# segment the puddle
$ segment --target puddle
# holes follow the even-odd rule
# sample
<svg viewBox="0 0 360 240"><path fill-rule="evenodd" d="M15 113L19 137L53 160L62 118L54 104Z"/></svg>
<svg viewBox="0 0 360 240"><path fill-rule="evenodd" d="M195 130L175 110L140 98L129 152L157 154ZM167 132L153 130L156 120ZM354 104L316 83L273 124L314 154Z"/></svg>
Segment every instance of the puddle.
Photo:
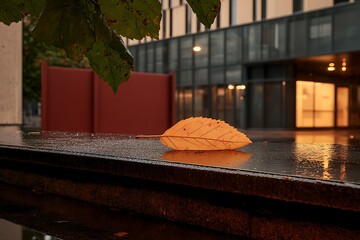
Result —
<svg viewBox="0 0 360 240"><path fill-rule="evenodd" d="M35 230L28 228L22 226L0 218L0 239L3 240L60 240L62 239L43 233L39 232Z"/></svg>

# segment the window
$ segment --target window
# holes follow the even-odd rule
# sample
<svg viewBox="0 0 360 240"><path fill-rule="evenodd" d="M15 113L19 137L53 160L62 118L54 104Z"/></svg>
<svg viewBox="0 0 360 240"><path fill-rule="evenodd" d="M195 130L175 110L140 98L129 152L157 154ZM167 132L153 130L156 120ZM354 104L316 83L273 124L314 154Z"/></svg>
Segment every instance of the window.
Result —
<svg viewBox="0 0 360 240"><path fill-rule="evenodd" d="M339 127L348 127L349 125L349 88L347 87L338 87L337 90L337 96L336 100L337 114L336 113L337 118L336 120L338 128Z"/></svg>
<svg viewBox="0 0 360 240"><path fill-rule="evenodd" d="M262 0L261 7L261 16L262 20L266 19L267 2L267 0Z"/></svg>
<svg viewBox="0 0 360 240"><path fill-rule="evenodd" d="M138 52L138 62L137 71L141 72L145 71L145 67L146 53L146 49L144 44L140 44L142 45L139 45Z"/></svg>
<svg viewBox="0 0 360 240"><path fill-rule="evenodd" d="M170 9L170 21L169 25L170 23L169 36L172 37L173 35L173 9Z"/></svg>
<svg viewBox="0 0 360 240"><path fill-rule="evenodd" d="M331 16L327 16L323 17L320 17L311 19L310 22L310 40L325 38L330 38L332 34L332 21Z"/></svg>
<svg viewBox="0 0 360 240"><path fill-rule="evenodd" d="M213 66L218 65L223 65L224 63L224 31L215 31L210 33L210 37L211 41L210 56L211 65Z"/></svg>
<svg viewBox="0 0 360 240"><path fill-rule="evenodd" d="M253 21L256 21L257 17L256 15L257 9L257 3L256 5L257 1L258 0L253 0Z"/></svg>
<svg viewBox="0 0 360 240"><path fill-rule="evenodd" d="M192 102L193 98L193 92L191 88L182 88L178 90L178 103L177 101L178 107L178 119L183 119L188 117L193 116L193 106Z"/></svg>
<svg viewBox="0 0 360 240"><path fill-rule="evenodd" d="M192 63L193 49L192 50L193 46L192 38L191 36L189 37L181 38L179 43L180 51L179 50L180 56L179 58L180 62L180 68L183 69L188 69L192 68L193 62Z"/></svg>
<svg viewBox="0 0 360 240"><path fill-rule="evenodd" d="M334 84L326 83L312 82L300 81L296 81L296 127L334 127L334 120L335 88Z"/></svg>
<svg viewBox="0 0 360 240"><path fill-rule="evenodd" d="M165 61L164 58L164 43L163 41L159 41L155 43L155 72L160 73L164 72L167 68L167 66L166 66L168 61Z"/></svg>
<svg viewBox="0 0 360 240"><path fill-rule="evenodd" d="M193 99L194 97L194 112L193 116L208 116L209 114L209 92L207 88L205 87L201 87L203 88L197 88L195 89Z"/></svg>
<svg viewBox="0 0 360 240"><path fill-rule="evenodd" d="M303 0L293 0L293 11L294 13L298 12L302 12L303 10Z"/></svg>
<svg viewBox="0 0 360 240"><path fill-rule="evenodd" d="M186 25L185 23L186 29L186 33L188 33L186 34L191 33L192 23L192 11L190 7L188 6L190 5L186 5Z"/></svg>
<svg viewBox="0 0 360 240"><path fill-rule="evenodd" d="M152 43L147 45L147 53L146 70L148 72L154 72L154 44Z"/></svg>
<svg viewBox="0 0 360 240"><path fill-rule="evenodd" d="M196 51L192 49L191 49L194 54L194 58L195 62L194 63L195 67L206 67L208 64L208 58L209 60L208 53L208 34L200 34L202 35L197 35L195 36L194 47L200 47L200 51Z"/></svg>
<svg viewBox="0 0 360 240"><path fill-rule="evenodd" d="M237 10L236 12L237 4L237 0L231 0L230 5L230 25L236 25L237 21Z"/></svg>
<svg viewBox="0 0 360 240"><path fill-rule="evenodd" d="M194 83L196 87L201 86L205 86L209 84L208 72L208 68L203 68L199 69L196 69L194 72Z"/></svg>
<svg viewBox="0 0 360 240"><path fill-rule="evenodd" d="M200 32L201 30L201 24L199 20L197 20L197 32Z"/></svg>
<svg viewBox="0 0 360 240"><path fill-rule="evenodd" d="M166 29L167 25L166 18L166 10L161 11L163 12L162 21L162 25L163 37L165 40L166 36Z"/></svg>
<svg viewBox="0 0 360 240"><path fill-rule="evenodd" d="M255 83L250 85L250 109L256 109L256 111L250 111L249 118L250 116L249 126L252 128L263 128L264 126L264 88L263 83Z"/></svg>
<svg viewBox="0 0 360 240"><path fill-rule="evenodd" d="M245 51L244 55L247 61L256 61L261 59L261 25L257 24L255 24L247 26L244 30L245 41L246 46L245 47Z"/></svg>
<svg viewBox="0 0 360 240"><path fill-rule="evenodd" d="M349 0L334 0L334 5L345 3L349 3Z"/></svg>
<svg viewBox="0 0 360 240"><path fill-rule="evenodd" d="M170 41L169 42L169 56L168 54L169 60L168 62L169 66L169 71L173 71L177 69L178 67L178 39L174 39Z"/></svg>
<svg viewBox="0 0 360 240"><path fill-rule="evenodd" d="M240 28L231 28L226 30L226 53L227 55L226 60L227 64L238 63L241 61L242 57L242 48L241 50L242 42L242 29Z"/></svg>
<svg viewBox="0 0 360 240"><path fill-rule="evenodd" d="M315 17L311 19L310 20L310 34L308 44L308 49L314 53L320 53L328 51L331 49L332 35L332 16L324 16L322 17Z"/></svg>

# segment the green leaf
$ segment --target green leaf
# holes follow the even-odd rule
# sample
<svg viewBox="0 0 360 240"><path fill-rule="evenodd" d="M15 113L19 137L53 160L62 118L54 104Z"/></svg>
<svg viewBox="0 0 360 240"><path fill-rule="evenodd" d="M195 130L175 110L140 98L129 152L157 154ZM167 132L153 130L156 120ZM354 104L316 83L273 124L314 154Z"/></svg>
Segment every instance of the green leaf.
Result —
<svg viewBox="0 0 360 240"><path fill-rule="evenodd" d="M39 16L45 5L45 0L0 0L0 22L2 22L7 25L9 25L13 22L17 22L21 20L26 15L30 14L35 17Z"/></svg>
<svg viewBox="0 0 360 240"><path fill-rule="evenodd" d="M209 29L214 21L215 18L218 14L220 10L221 5L221 1L219 0L187 0L188 3L191 7L193 11L196 15L200 22L202 23Z"/></svg>
<svg viewBox="0 0 360 240"><path fill-rule="evenodd" d="M92 48L86 55L88 58L92 67L99 76L103 80L109 84L112 88L115 94L117 91L118 87L122 82L127 81L130 76L130 71L133 70L133 60L131 55L126 49L122 41L118 41L115 39L109 44L104 41L99 39L94 43Z"/></svg>
<svg viewBox="0 0 360 240"><path fill-rule="evenodd" d="M137 39L139 40L146 36L149 36L153 38L158 39L159 35L161 16L161 4L159 0L99 0L100 7L105 16L106 21L111 28L115 30L118 34L126 37L132 39Z"/></svg>
<svg viewBox="0 0 360 240"><path fill-rule="evenodd" d="M35 40L46 44L51 45L65 49L69 58L78 61L82 59L84 54L89 50L90 50L94 41L94 35L90 27L83 9L84 3L82 0L73 0L53 1L51 0L46 2L46 6L39 19L32 33Z"/></svg>

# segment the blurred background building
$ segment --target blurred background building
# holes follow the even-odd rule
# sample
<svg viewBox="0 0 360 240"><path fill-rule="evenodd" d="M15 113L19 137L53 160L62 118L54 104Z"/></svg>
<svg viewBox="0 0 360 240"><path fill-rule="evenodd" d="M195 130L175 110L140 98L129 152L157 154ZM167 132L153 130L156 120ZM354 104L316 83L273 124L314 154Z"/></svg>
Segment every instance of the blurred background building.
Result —
<svg viewBox="0 0 360 240"><path fill-rule="evenodd" d="M360 1L346 0L222 0L221 12L210 29L206 30L199 22L186 1L178 0L162 0L163 15L159 41L148 38L140 41L127 40L127 44L135 59L135 71L165 73L177 71L177 86L176 99L178 119L194 116L205 116L222 119L239 128L274 128L283 129L306 128L343 128L360 127L360 45L360 25L357 20L360 19Z"/></svg>
<svg viewBox="0 0 360 240"><path fill-rule="evenodd" d="M0 125L18 125L22 123L22 74L21 70L22 64L22 28L21 24L12 24L11 26L7 26L0 22Z"/></svg>

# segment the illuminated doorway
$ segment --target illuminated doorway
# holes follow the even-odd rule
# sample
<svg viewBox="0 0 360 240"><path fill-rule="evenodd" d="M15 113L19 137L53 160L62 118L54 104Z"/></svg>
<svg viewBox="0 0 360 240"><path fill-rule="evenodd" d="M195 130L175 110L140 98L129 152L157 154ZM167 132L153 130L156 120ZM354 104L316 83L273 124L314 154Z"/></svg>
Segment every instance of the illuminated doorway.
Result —
<svg viewBox="0 0 360 240"><path fill-rule="evenodd" d="M338 127L348 127L349 125L349 88L347 87L338 87L337 90L337 98L336 102L337 112L336 123Z"/></svg>
<svg viewBox="0 0 360 240"><path fill-rule="evenodd" d="M305 81L296 81L296 127L334 127L335 121L335 84L328 83L324 83Z"/></svg>

